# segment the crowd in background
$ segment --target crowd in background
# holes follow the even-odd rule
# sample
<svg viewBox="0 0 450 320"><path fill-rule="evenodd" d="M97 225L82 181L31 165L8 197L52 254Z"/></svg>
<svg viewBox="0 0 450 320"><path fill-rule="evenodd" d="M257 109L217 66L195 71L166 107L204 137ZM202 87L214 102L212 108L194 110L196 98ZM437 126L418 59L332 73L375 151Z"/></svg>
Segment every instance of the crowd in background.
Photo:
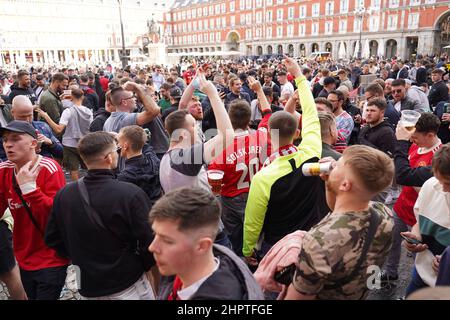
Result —
<svg viewBox="0 0 450 320"><path fill-rule="evenodd" d="M426 287L450 286L450 110L448 57L417 56L414 61L375 58L346 61L296 59L283 57L230 60L190 60L171 67L158 66L115 68L110 65L69 67L39 66L18 70L14 68L0 70L0 119L2 138L0 149L0 198L1 210L0 280L5 282L13 299L58 299L64 284L67 266L72 264L81 270L80 294L87 299L237 299L366 299L369 266L378 266L377 283L384 286L399 280L398 270L402 244L415 255L414 269L405 295L409 297ZM417 115L413 128L404 123L405 110ZM210 176L213 171L223 174L217 191ZM306 170L319 161L320 173Z"/></svg>

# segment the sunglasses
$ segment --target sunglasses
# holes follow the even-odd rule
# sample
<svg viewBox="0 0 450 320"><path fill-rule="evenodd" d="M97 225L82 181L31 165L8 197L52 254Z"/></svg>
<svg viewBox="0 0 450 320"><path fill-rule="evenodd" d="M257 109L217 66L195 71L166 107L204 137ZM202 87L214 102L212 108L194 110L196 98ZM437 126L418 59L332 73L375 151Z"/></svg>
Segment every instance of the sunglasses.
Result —
<svg viewBox="0 0 450 320"><path fill-rule="evenodd" d="M392 93L397 94L401 93L404 91L402 89L398 89L396 90L392 90Z"/></svg>
<svg viewBox="0 0 450 320"><path fill-rule="evenodd" d="M136 99L137 98L135 94L133 94L133 95L127 98L123 98L122 101L129 100L130 99L134 99L132 98Z"/></svg>
<svg viewBox="0 0 450 320"><path fill-rule="evenodd" d="M122 147L118 146L117 145L116 149L108 153L104 158L104 159L108 159L106 158L112 153L117 152L118 154L119 155L120 155Z"/></svg>

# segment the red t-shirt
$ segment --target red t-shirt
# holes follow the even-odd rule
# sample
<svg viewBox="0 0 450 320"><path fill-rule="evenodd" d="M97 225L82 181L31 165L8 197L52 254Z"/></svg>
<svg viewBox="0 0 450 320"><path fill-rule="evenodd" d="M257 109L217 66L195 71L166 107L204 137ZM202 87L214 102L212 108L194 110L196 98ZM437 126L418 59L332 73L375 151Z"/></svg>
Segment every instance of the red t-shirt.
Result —
<svg viewBox="0 0 450 320"><path fill-rule="evenodd" d="M13 241L14 245L14 253L20 267L27 271L33 271L53 267L63 266L69 264L69 260L64 259L57 255L56 251L47 247L41 234L34 225L15 190L14 192L12 177L14 173L14 163L7 161L0 164L0 215L2 215L8 206L14 219ZM62 170L58 163L52 159L39 156L39 165L41 168L36 181L37 189L22 196L30 208L37 223L41 231L45 232L48 219L50 215L53 204L53 199L56 194L65 184L65 178Z"/></svg>
<svg viewBox="0 0 450 320"><path fill-rule="evenodd" d="M395 204L393 208L397 215L408 225L413 226L416 222L413 208L418 197L418 194L414 187L404 186L400 195ZM428 152L423 154L418 153L419 148L415 143L410 148L408 154L409 161L412 168L431 165L434 154L442 145L441 143Z"/></svg>
<svg viewBox="0 0 450 320"><path fill-rule="evenodd" d="M108 90L109 80L105 77L100 77L99 81L102 88L104 92L107 92Z"/></svg>
<svg viewBox="0 0 450 320"><path fill-rule="evenodd" d="M193 78L194 78L195 74L195 73L193 70L192 72L188 70L184 72L183 77L187 85L189 85Z"/></svg>
<svg viewBox="0 0 450 320"><path fill-rule="evenodd" d="M210 163L208 170L219 170L224 171L223 184L221 195L228 197L234 197L240 194L249 192L250 183L252 178L262 167L266 159L271 153L271 148L268 142L267 132L260 130L251 132L247 131L235 135L234 141L223 153Z"/></svg>

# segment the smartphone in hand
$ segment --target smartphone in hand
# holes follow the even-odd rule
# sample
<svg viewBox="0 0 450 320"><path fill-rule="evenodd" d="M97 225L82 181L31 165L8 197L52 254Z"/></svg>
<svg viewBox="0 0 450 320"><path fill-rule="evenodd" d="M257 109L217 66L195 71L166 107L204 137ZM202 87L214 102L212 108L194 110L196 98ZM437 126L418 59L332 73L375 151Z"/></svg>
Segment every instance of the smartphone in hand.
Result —
<svg viewBox="0 0 450 320"><path fill-rule="evenodd" d="M408 237L402 234L400 234L402 238L406 241L411 244L418 245L418 244L422 244L422 242L416 239Z"/></svg>

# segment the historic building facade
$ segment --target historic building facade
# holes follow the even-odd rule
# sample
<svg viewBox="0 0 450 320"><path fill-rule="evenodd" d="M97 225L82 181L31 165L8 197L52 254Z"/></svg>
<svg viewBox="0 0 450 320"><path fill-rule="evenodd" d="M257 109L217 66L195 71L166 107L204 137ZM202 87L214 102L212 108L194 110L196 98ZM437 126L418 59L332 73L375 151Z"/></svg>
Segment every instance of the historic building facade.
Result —
<svg viewBox="0 0 450 320"><path fill-rule="evenodd" d="M152 21L161 21L164 13L170 8L173 0L70 0L0 0L0 50L1 56L0 63L15 63L19 64L32 63L63 63L67 64L87 61L98 63L109 61L119 61L119 54L122 48L122 40L119 13L119 2L121 3L125 42L127 53L143 47L143 39L142 35L146 33Z"/></svg>
<svg viewBox="0 0 450 320"><path fill-rule="evenodd" d="M443 47L450 44L450 1L434 0L273 0L176 0L170 11L165 14L164 23L164 39L170 53L198 54L198 52L208 52L238 50L244 55L256 55L286 53L296 56L306 56L315 51L330 51L334 58L349 58L357 55L409 58L417 53L428 54L439 53Z"/></svg>

